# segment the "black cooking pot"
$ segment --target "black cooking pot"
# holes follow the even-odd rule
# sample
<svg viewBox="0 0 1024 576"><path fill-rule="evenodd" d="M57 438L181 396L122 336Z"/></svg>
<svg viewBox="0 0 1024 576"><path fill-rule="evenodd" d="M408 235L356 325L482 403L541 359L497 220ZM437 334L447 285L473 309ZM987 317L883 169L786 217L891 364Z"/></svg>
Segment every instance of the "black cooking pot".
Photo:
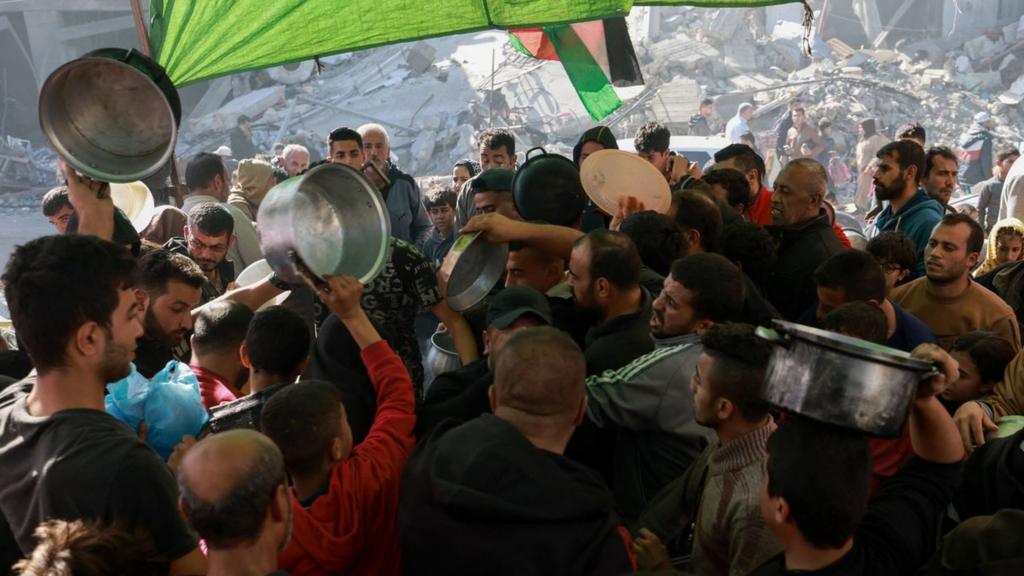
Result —
<svg viewBox="0 0 1024 576"><path fill-rule="evenodd" d="M578 222L587 200L576 165L569 158L556 154L549 154L543 148L535 147L526 152L526 162L516 171L512 184L513 199L518 212L525 221L543 221L550 224L572 227ZM541 152L531 157L531 153L538 150Z"/></svg>
<svg viewBox="0 0 1024 576"><path fill-rule="evenodd" d="M176 89L163 68L152 59L133 49L106 48L93 51L60 67L50 74L40 91L38 110L42 131L58 154L81 173L101 181L126 183L147 178L165 166L173 156L181 113L181 105Z"/></svg>

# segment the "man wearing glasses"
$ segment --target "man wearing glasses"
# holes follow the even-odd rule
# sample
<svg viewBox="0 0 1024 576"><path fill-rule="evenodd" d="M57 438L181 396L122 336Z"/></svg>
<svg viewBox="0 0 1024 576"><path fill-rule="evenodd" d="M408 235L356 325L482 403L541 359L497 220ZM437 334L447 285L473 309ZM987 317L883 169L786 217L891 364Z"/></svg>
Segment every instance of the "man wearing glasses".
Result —
<svg viewBox="0 0 1024 576"><path fill-rule="evenodd" d="M188 223L184 229L184 237L171 238L163 247L171 252L186 256L193 260L202 270L207 280L203 286L201 303L205 303L215 298L231 288L235 278L234 264L227 256L229 250L235 241L234 220L230 212L220 204L208 203L201 203L193 206L188 214Z"/></svg>

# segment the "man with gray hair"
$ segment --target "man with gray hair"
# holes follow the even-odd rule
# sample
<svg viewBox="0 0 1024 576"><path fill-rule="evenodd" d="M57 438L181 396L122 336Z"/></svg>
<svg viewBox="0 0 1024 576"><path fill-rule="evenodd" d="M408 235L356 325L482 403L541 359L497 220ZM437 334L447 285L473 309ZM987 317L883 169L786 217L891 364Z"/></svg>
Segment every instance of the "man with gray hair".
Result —
<svg viewBox="0 0 1024 576"><path fill-rule="evenodd" d="M405 574L429 574L441 565L450 573L475 573L485 566L493 574L619 574L633 570L619 518L614 514L610 492L597 474L562 454L586 411L584 356L577 345L564 333L548 326L518 330L496 356L494 385L488 391L493 412L462 424L451 419L441 423L422 441L406 465L398 514Z"/></svg>
<svg viewBox="0 0 1024 576"><path fill-rule="evenodd" d="M233 430L209 437L192 446L182 458L178 479L181 511L207 544L209 568L207 574L211 576L253 574L270 574L276 572L278 554L288 543L291 533L292 510L285 466L281 452L269 438L253 430Z"/></svg>
<svg viewBox="0 0 1024 576"><path fill-rule="evenodd" d="M810 158L799 158L787 164L776 179L772 199L772 225L767 228L778 244L778 259L771 276L764 286L768 299L786 319L796 320L802 312L816 301L816 289L814 273L818 266L831 256L844 249L835 233L822 204L828 185L827 171L819 162Z"/></svg>
<svg viewBox="0 0 1024 576"><path fill-rule="evenodd" d="M290 178L302 173L309 167L310 161L310 154L308 150L305 146L298 144L289 144L284 148L282 153L283 161L283 167Z"/></svg>
<svg viewBox="0 0 1024 576"><path fill-rule="evenodd" d="M399 170L391 160L389 138L386 129L379 124L364 124L357 130L362 139L363 150L366 160L373 163L377 170L367 170L366 174L381 190L390 215L392 236L413 244L420 242L431 229L431 223L423 206L421 192L413 177ZM377 171L386 174L387 182L380 178Z"/></svg>

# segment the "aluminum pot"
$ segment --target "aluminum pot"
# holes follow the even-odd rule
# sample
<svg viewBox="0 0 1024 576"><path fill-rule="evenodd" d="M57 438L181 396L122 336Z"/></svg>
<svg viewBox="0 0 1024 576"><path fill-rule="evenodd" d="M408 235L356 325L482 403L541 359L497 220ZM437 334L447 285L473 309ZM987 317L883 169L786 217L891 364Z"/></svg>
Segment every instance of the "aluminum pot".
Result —
<svg viewBox="0 0 1024 576"><path fill-rule="evenodd" d="M511 184L514 204L521 217L526 221L539 221L562 226L573 226L580 217L587 201L577 166L569 158L556 154L549 154L542 148L536 147L526 151L526 161L516 171ZM535 150L541 153L530 156Z"/></svg>
<svg viewBox="0 0 1024 576"><path fill-rule="evenodd" d="M439 375L455 370L462 366L452 336L444 332L435 332L430 339L430 345L425 357L424 365L426 373L430 375L430 382Z"/></svg>
<svg viewBox="0 0 1024 576"><path fill-rule="evenodd" d="M901 434L920 380L933 374L931 363L910 357L907 353L846 336L775 319L774 329L758 328L757 335L776 344L766 374L761 396L771 404L819 421L860 431L870 435L891 438Z"/></svg>
<svg viewBox="0 0 1024 576"><path fill-rule="evenodd" d="M478 232L459 236L445 258L440 269L440 275L447 281L446 296L448 306L457 312L463 312L484 299L503 277L508 256L509 248L508 243L490 243L484 240Z"/></svg>
<svg viewBox="0 0 1024 576"><path fill-rule="evenodd" d="M56 69L45 81L40 91L38 107L41 129L56 152L81 174L106 182L125 183L144 179L160 171L172 159L181 117L181 106L177 91L162 67L150 58L133 49L106 48L93 51Z"/></svg>
<svg viewBox="0 0 1024 576"><path fill-rule="evenodd" d="M302 271L306 268L315 276L347 274L355 277L365 284L374 279L390 258L390 219L382 197L375 187L359 172L345 165L324 164L309 170L306 174L288 179L271 189L259 207L258 218L261 233L260 244L267 261L276 274L290 284L300 285L310 276Z"/></svg>

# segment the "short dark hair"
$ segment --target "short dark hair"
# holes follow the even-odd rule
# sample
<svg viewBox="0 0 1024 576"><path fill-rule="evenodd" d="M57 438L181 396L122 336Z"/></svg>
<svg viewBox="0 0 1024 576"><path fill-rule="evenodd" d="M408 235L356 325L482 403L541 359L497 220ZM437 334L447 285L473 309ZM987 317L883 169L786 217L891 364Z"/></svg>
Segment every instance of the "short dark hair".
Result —
<svg viewBox="0 0 1024 576"><path fill-rule="evenodd" d="M307 474L316 471L341 428L343 410L341 405L342 397L337 387L329 382L314 380L305 380L286 387L269 399L262 409L260 429L276 444L283 454L285 465L290 473Z"/></svg>
<svg viewBox="0 0 1024 576"><path fill-rule="evenodd" d="M825 260L813 274L817 286L825 288L839 288L843 290L847 301L867 301L871 300L881 303L886 297L886 286L884 272L872 255L864 251L853 249L837 253Z"/></svg>
<svg viewBox="0 0 1024 576"><path fill-rule="evenodd" d="M955 153L947 146L933 146L927 150L925 158L925 167L923 175L925 178L929 175L933 167L935 157L942 157L958 164L958 159Z"/></svg>
<svg viewBox="0 0 1024 576"><path fill-rule="evenodd" d="M907 123L900 126L895 132L896 139L910 139L919 140L922 142L926 142L926 131L924 127L918 123Z"/></svg>
<svg viewBox="0 0 1024 576"><path fill-rule="evenodd" d="M134 287L138 276L138 267L132 255L122 246L88 235L44 236L16 247L1 278L10 314L22 348L42 375L67 363L65 349L68 341L83 324L91 321L107 328L111 326L112 315L120 303L119 291Z"/></svg>
<svg viewBox="0 0 1024 576"><path fill-rule="evenodd" d="M959 213L948 213L940 220L939 225L948 226L955 226L961 224L967 225L970 230L967 245L967 249L968 253L975 252L980 253L983 247L985 235L984 230L981 226L975 219L968 215Z"/></svg>
<svg viewBox="0 0 1024 576"><path fill-rule="evenodd" d="M639 284L642 261L636 246L628 235L621 232L604 229L596 229L576 240L575 246L587 245L589 252L589 270L591 279L605 278L613 285L619 288L630 288Z"/></svg>
<svg viewBox="0 0 1024 576"><path fill-rule="evenodd" d="M714 104L714 100L710 98L705 98L700 101L700 107L704 107L706 106L713 105Z"/></svg>
<svg viewBox="0 0 1024 576"><path fill-rule="evenodd" d="M200 355L204 354L225 352L231 350L237 355L239 347L245 339L249 324L253 317L253 311L246 305L231 301L219 301L210 303L198 309L194 315L192 344L195 352Z"/></svg>
<svg viewBox="0 0 1024 576"><path fill-rule="evenodd" d="M737 267L721 255L710 253L696 253L675 261L671 268L671 278L684 286L694 294L691 303L696 317L717 322L724 322L735 319L741 313L745 287L742 274Z"/></svg>
<svg viewBox="0 0 1024 576"><path fill-rule="evenodd" d="M903 140L895 140L883 146L876 154L876 158L892 157L898 164L901 171L907 169L913 165L916 169L916 178L923 178L925 166L925 153L923 148L914 142Z"/></svg>
<svg viewBox="0 0 1024 576"><path fill-rule="evenodd" d="M143 530L130 531L121 525L102 525L96 522L79 520L47 520L35 528L33 534L38 543L27 557L13 566L13 573L25 576L73 575L78 576L102 576L110 574L131 574L141 576L161 576L167 574L170 566L169 560L161 558L150 535Z"/></svg>
<svg viewBox="0 0 1024 576"><path fill-rule="evenodd" d="M188 225L190 229L198 231L205 235L216 237L223 236L230 237L234 232L234 220L229 210L220 204L212 202L202 202L192 207L188 214Z"/></svg>
<svg viewBox="0 0 1024 576"><path fill-rule="evenodd" d="M673 193L672 203L677 206L676 219L677 224L685 231L691 229L699 231L703 250L710 252L718 252L723 225L721 210L710 194L706 194L693 190L682 190Z"/></svg>
<svg viewBox="0 0 1024 576"><path fill-rule="evenodd" d="M586 370L584 355L577 344L564 332L548 325L517 330L508 340L497 355L494 365L494 395L496 407L510 409L533 418L558 418L573 414L578 408L585 391L584 379Z"/></svg>
<svg viewBox="0 0 1024 576"><path fill-rule="evenodd" d="M977 366L982 383L997 382L1003 380L1006 367L1012 360L1016 354L1011 343L1004 337L993 332L985 331L972 331L957 338L949 351L962 351L970 356Z"/></svg>
<svg viewBox="0 0 1024 576"><path fill-rule="evenodd" d="M823 131L827 129L832 127L832 122L826 119L822 119L818 124L818 129L819 131Z"/></svg>
<svg viewBox="0 0 1024 576"><path fill-rule="evenodd" d="M740 205L747 207L750 203L750 190L749 185L743 173L737 170L729 168L715 168L704 173L702 179L709 185L719 185L726 191L728 204L734 208Z"/></svg>
<svg viewBox="0 0 1024 576"><path fill-rule="evenodd" d="M756 169L758 174L758 182L762 183L766 173L766 167L763 158L749 146L745 144L731 144L714 153L714 161L718 163L730 160L734 160L736 165L744 173Z"/></svg>
<svg viewBox="0 0 1024 576"><path fill-rule="evenodd" d="M335 129L329 134L327 142L329 148L334 142L345 141L355 141L361 150L363 146L363 140L361 135L355 130L348 127L340 127Z"/></svg>
<svg viewBox="0 0 1024 576"><path fill-rule="evenodd" d="M44 216L48 217L53 216L66 207L72 208L69 198L66 186L59 186L49 190L43 197L42 202L42 209Z"/></svg>
<svg viewBox="0 0 1024 576"><path fill-rule="evenodd" d="M996 158L998 162L1002 162L1013 156L1020 156L1020 152L1019 149L1013 146L1007 146L1000 149L997 153Z"/></svg>
<svg viewBox="0 0 1024 576"><path fill-rule="evenodd" d="M673 261L682 256L686 245L686 241L680 229L671 217L652 211L643 211L631 215L621 223L620 230L632 239L636 246L643 264L663 276L667 275Z"/></svg>
<svg viewBox="0 0 1024 576"><path fill-rule="evenodd" d="M726 227L722 235L721 248L721 253L730 261L738 264L747 276L758 285L764 285L775 268L777 257L777 248L774 240L769 232L763 227L753 223L744 221L738 221Z"/></svg>
<svg viewBox="0 0 1024 576"><path fill-rule="evenodd" d="M182 469L178 475L178 483L183 509L191 525L205 541L210 549L225 549L254 541L259 535L268 510L276 495L276 488L287 483L287 475L283 459L279 450L273 446L261 447L246 470L238 472L235 485L217 500L207 501L193 492L187 480L187 475Z"/></svg>
<svg viewBox="0 0 1024 576"><path fill-rule="evenodd" d="M642 125L638 130L634 139L634 146L637 152L653 151L656 152L664 152L668 150L670 145L671 133L667 127L657 122L651 121Z"/></svg>
<svg viewBox="0 0 1024 576"><path fill-rule="evenodd" d="M769 406L760 396L765 373L772 353L772 345L756 335L754 326L736 323L715 324L701 335L702 352L714 360L714 364L705 378L714 396L728 399L734 404L742 417L751 422L763 419L768 414Z"/></svg>
<svg viewBox="0 0 1024 576"><path fill-rule="evenodd" d="M194 288L201 288L207 279L200 267L192 260L185 256L172 253L164 249L156 249L148 252L139 259L140 277L140 284L149 294L151 299L166 293L168 284L171 280L183 283Z"/></svg>
<svg viewBox="0 0 1024 576"><path fill-rule="evenodd" d="M248 116L244 114L242 114L238 116L236 124L240 125L244 123L251 123L252 119Z"/></svg>
<svg viewBox="0 0 1024 576"><path fill-rule="evenodd" d="M847 335L877 344L884 345L888 338L888 322L884 312L878 307L863 301L852 301L839 306L825 315L821 323L822 329Z"/></svg>
<svg viewBox="0 0 1024 576"><path fill-rule="evenodd" d="M510 156L515 156L515 140L513 134L508 130L504 128L488 128L479 133L477 140L478 142L478 150L495 150L504 146Z"/></svg>
<svg viewBox="0 0 1024 576"><path fill-rule="evenodd" d="M900 270L915 270L917 258L915 243L901 231L887 231L879 234L868 242L866 249L878 262L888 262L900 266Z"/></svg>
<svg viewBox="0 0 1024 576"><path fill-rule="evenodd" d="M424 194L424 204L425 208L429 209L446 205L455 208L457 199L456 194L451 188L444 186L435 186L428 189Z"/></svg>
<svg viewBox="0 0 1024 576"><path fill-rule="evenodd" d="M186 168L186 185L189 190L202 189L209 186L217 176L224 178L226 170L223 160L219 155L207 152L203 152L196 155L188 164Z"/></svg>
<svg viewBox="0 0 1024 576"><path fill-rule="evenodd" d="M768 478L767 491L770 497L782 497L787 501L791 516L803 537L816 547L834 549L842 547L850 538L861 521L868 498L871 475L871 459L863 434L816 422L800 416L790 416L769 438L767 444L768 458L766 468Z"/></svg>
<svg viewBox="0 0 1024 576"><path fill-rule="evenodd" d="M293 375L310 353L310 334L305 322L298 314L283 306L273 305L256 312L251 321L245 339L246 348L252 370L284 377Z"/></svg>

